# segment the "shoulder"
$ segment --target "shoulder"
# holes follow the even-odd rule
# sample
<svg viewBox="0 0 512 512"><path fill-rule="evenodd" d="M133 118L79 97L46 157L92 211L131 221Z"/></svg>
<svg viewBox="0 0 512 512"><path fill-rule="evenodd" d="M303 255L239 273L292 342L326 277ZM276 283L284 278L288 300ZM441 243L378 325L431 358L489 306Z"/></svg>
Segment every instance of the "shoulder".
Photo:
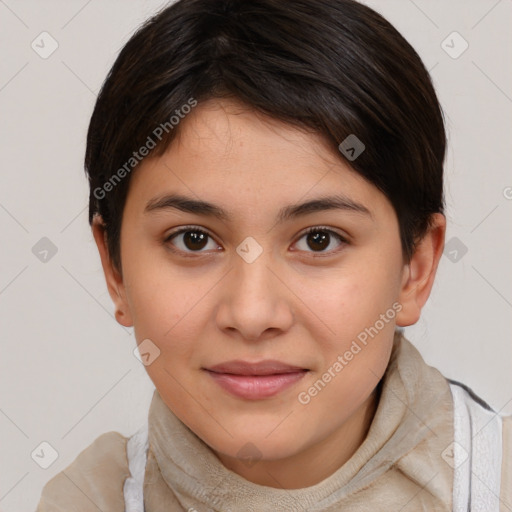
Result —
<svg viewBox="0 0 512 512"><path fill-rule="evenodd" d="M460 432L464 429L459 428L459 441L471 452L470 445L474 452L471 458L471 472L477 475L487 475L483 478L488 482L483 482L482 478L471 479L475 487L480 487L480 492L474 492L479 497L489 491L493 491L494 497L499 498L499 511L512 510L512 416L502 414L492 408L466 385L449 379L450 385L454 399L458 398L458 406L454 404L454 426L457 431L457 425L462 423L462 416L466 415L470 425L466 430L465 438ZM501 459L501 467L497 467L495 473L491 462ZM484 487L480 483L485 483Z"/></svg>
<svg viewBox="0 0 512 512"><path fill-rule="evenodd" d="M127 438L114 431L110 431L99 436L87 447L83 450L69 466L55 476L44 486L36 512L59 512L108 510L110 512L124 512L125 508L123 493L124 480L130 475L126 451Z"/></svg>

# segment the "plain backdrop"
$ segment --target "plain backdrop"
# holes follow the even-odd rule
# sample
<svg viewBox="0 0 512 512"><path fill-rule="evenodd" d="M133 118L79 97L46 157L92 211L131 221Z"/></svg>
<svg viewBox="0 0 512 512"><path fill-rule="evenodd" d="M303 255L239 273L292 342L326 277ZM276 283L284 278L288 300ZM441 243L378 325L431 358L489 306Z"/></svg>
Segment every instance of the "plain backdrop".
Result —
<svg viewBox="0 0 512 512"><path fill-rule="evenodd" d="M132 331L117 324L87 220L88 190L83 168L86 131L96 95L119 50L141 22L165 3L157 1L83 0L24 1L0 0L0 109L1 129L0 216L1 238L0 285L1 341L0 374L0 510L17 512L34 511L44 483L68 465L99 435L112 429L128 436L135 432L147 415L154 386L133 353L136 344ZM429 364L436 367L447 377L466 383L497 411L512 414L512 267L511 263L512 203L511 145L512 123L512 0L375 0L366 2L392 22L418 52L431 73L446 116L450 144L446 163L447 243L433 291L420 322L405 332ZM53 454L46 441L58 455L47 469L40 467L36 454Z"/></svg>

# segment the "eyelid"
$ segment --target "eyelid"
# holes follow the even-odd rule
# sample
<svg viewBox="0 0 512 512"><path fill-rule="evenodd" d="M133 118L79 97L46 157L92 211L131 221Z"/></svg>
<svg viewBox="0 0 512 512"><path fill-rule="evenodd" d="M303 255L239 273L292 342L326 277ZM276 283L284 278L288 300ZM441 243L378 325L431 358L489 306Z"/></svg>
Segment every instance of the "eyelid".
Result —
<svg viewBox="0 0 512 512"><path fill-rule="evenodd" d="M172 237L187 231L193 231L200 232L206 234L215 240L215 237L206 229L202 227L195 225L185 225L178 228L177 228L169 233L165 236L165 241L169 241Z"/></svg>
<svg viewBox="0 0 512 512"><path fill-rule="evenodd" d="M334 228L329 226L319 225L315 225L305 229L299 236L299 238L303 236L312 232L323 231L335 234L348 244L349 238L348 234L341 233Z"/></svg>

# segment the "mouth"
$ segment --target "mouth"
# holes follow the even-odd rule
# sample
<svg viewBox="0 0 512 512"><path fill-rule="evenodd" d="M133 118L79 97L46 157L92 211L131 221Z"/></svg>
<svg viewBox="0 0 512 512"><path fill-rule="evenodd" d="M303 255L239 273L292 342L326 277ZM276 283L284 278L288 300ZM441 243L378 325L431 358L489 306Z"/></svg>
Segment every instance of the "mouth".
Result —
<svg viewBox="0 0 512 512"><path fill-rule="evenodd" d="M279 361L271 360L262 361L257 363L250 363L245 361L237 360L223 363L207 368L203 368L220 388L237 397L249 400L258 400L272 397L291 387L303 378L309 369L287 364Z"/></svg>

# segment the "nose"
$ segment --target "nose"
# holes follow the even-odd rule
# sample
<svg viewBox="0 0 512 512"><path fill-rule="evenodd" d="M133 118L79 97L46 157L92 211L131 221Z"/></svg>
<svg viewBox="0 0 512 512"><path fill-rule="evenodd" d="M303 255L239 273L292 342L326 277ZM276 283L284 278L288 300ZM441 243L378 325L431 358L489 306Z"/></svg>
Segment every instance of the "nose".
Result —
<svg viewBox="0 0 512 512"><path fill-rule="evenodd" d="M233 335L237 334L240 338L249 341L257 341L267 339L289 330L293 322L293 312L289 290L271 267L271 261L262 254L256 261L249 263L236 255L233 270L227 274L220 300L217 307L216 318L217 324L220 329Z"/></svg>

